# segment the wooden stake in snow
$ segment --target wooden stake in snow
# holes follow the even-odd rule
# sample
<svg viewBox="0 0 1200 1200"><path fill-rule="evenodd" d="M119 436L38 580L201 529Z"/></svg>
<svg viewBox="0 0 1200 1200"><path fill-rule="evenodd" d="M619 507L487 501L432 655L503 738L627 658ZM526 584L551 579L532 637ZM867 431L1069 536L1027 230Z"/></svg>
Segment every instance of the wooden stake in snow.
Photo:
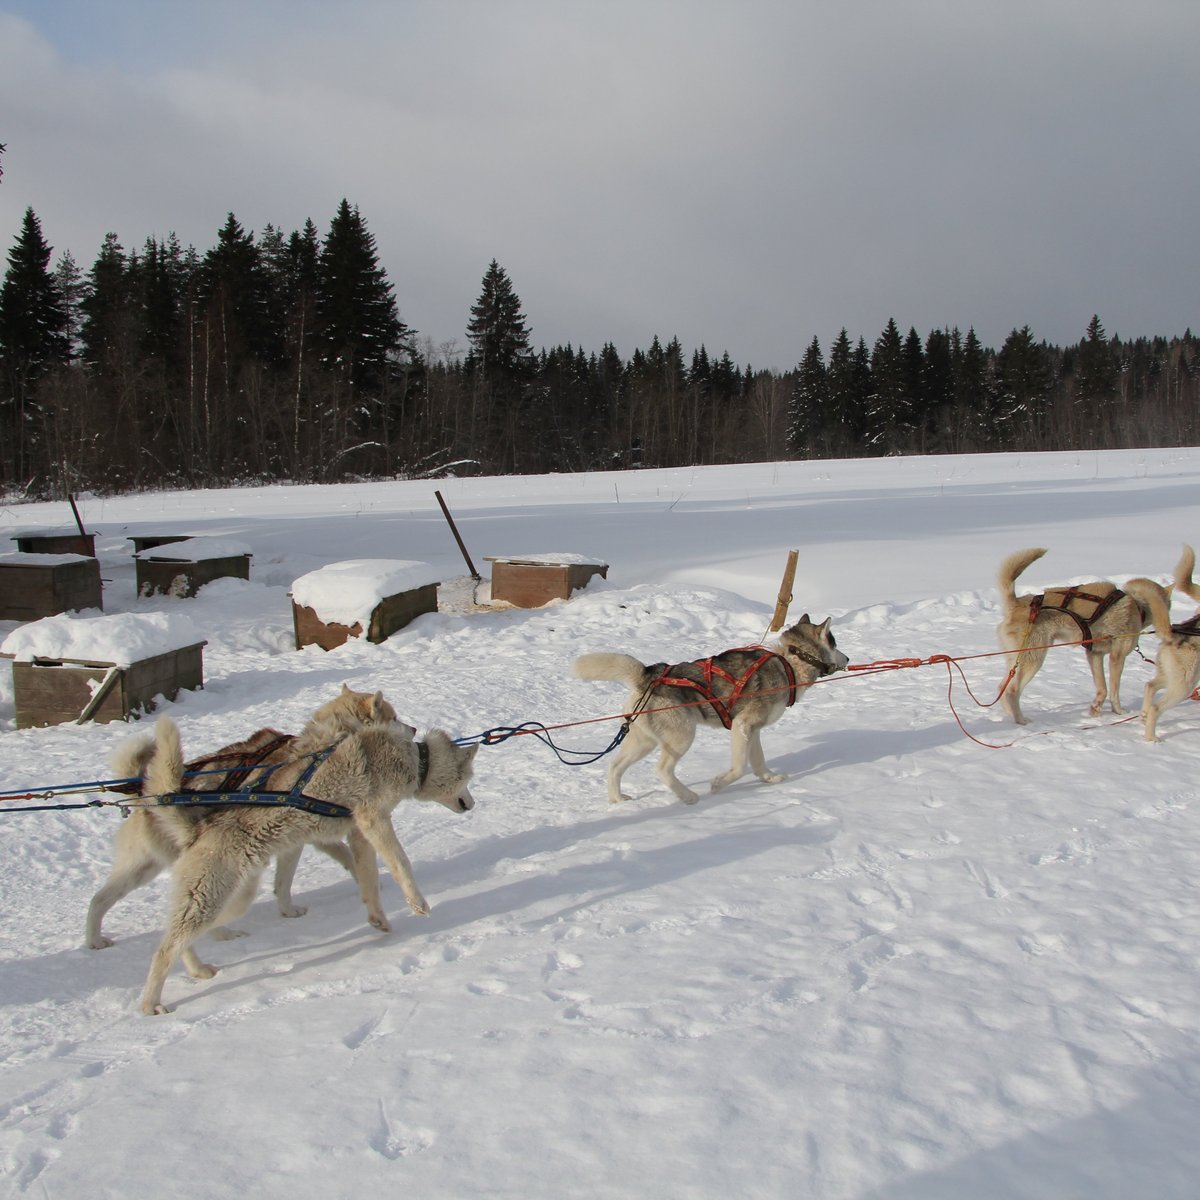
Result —
<svg viewBox="0 0 1200 1200"><path fill-rule="evenodd" d="M789 553L770 628L770 632L777 632L782 629L787 615L788 608L793 598L792 591L797 564L798 551L793 548Z"/></svg>
<svg viewBox="0 0 1200 1200"><path fill-rule="evenodd" d="M73 496L69 494L68 498L79 532L82 536L86 536L86 531L83 524Z"/></svg>
<svg viewBox="0 0 1200 1200"><path fill-rule="evenodd" d="M477 571L473 563L440 491L435 490L435 495L466 563L471 576L477 583L481 581L481 577Z"/></svg>

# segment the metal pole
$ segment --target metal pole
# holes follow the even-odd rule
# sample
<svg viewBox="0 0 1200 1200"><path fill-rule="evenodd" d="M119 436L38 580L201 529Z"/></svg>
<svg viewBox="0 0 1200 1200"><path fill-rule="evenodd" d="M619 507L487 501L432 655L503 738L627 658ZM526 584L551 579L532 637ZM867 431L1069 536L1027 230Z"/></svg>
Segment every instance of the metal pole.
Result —
<svg viewBox="0 0 1200 1200"><path fill-rule="evenodd" d="M482 579L475 567L440 491L435 490L435 495L467 565L472 578L477 582Z"/></svg>

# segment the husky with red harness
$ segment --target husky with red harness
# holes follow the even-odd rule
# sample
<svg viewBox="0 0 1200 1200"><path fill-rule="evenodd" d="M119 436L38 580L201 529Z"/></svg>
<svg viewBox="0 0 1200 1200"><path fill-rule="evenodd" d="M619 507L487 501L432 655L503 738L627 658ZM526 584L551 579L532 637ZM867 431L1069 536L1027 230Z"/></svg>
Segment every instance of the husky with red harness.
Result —
<svg viewBox="0 0 1200 1200"><path fill-rule="evenodd" d="M608 774L608 793L612 803L629 798L620 791L624 771L659 746L661 751L656 773L681 801L693 804L699 796L676 777L675 767L691 745L699 724L720 725L731 732L732 760L730 769L712 780L711 789L714 793L744 775L748 765L763 782L778 783L786 777L767 768L760 738L761 729L777 720L816 680L844 669L849 660L837 648L828 620L815 625L806 613L796 624L780 633L778 647L751 646L728 650L711 658L671 665L660 663L648 666L622 653L591 653L576 659L572 672L581 679L623 682L631 691L628 732L613 759Z"/></svg>
<svg viewBox="0 0 1200 1200"><path fill-rule="evenodd" d="M1031 564L1047 553L1043 547L1015 551L1002 562L997 576L1004 617L997 630L1001 648L1013 654L1003 696L1003 705L1015 724L1028 724L1019 704L1024 688L1042 666L1049 646L1058 643L1082 643L1096 690L1088 714L1098 717L1107 698L1114 713L1123 714L1119 694L1124 662L1151 618L1147 607L1109 581L1101 580L1079 585L1049 589L1040 594L1016 594L1015 581ZM1159 584L1146 580L1147 586L1157 589L1166 603L1167 593ZM1109 659L1109 681L1105 686L1104 657Z"/></svg>

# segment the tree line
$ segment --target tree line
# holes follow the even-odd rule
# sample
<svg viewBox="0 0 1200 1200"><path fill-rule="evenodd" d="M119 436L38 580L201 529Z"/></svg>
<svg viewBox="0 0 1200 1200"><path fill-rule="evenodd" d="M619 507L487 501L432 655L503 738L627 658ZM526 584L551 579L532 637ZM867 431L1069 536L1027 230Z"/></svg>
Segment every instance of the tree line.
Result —
<svg viewBox="0 0 1200 1200"><path fill-rule="evenodd" d="M435 346L400 319L393 286L379 263L376 243L357 207L343 199L323 236L311 220L289 235L269 224L255 237L230 213L205 254L171 236L128 251L110 232L86 273L66 251L54 261L35 212L27 209L0 285L0 494L27 497L270 481L329 482L355 478L440 475L449 472L526 473L808 458L1196 444L1200 439L1200 364L1193 334L1121 340L1093 316L1076 345L1051 347L1024 325L995 350L955 328L902 332L892 319L871 345L843 329L824 352L815 335L791 371L756 370L658 336L625 360L610 342L591 352L570 345L532 350L530 328L511 279L494 259L465 322L466 347Z"/></svg>

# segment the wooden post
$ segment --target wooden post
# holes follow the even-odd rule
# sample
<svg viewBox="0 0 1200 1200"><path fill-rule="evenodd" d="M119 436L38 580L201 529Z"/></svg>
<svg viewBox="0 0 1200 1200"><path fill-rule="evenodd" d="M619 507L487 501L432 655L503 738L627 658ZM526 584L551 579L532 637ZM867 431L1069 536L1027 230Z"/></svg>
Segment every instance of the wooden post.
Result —
<svg viewBox="0 0 1200 1200"><path fill-rule="evenodd" d="M84 527L73 496L69 494L68 499L80 534L86 537L86 532Z"/></svg>
<svg viewBox="0 0 1200 1200"><path fill-rule="evenodd" d="M471 576L478 583L481 578L473 563L440 491L435 490L435 495L467 565Z"/></svg>
<svg viewBox="0 0 1200 1200"><path fill-rule="evenodd" d="M793 598L792 592L798 557L798 551L793 548L789 553L770 628L770 632L777 632L782 629L787 615L788 608Z"/></svg>

